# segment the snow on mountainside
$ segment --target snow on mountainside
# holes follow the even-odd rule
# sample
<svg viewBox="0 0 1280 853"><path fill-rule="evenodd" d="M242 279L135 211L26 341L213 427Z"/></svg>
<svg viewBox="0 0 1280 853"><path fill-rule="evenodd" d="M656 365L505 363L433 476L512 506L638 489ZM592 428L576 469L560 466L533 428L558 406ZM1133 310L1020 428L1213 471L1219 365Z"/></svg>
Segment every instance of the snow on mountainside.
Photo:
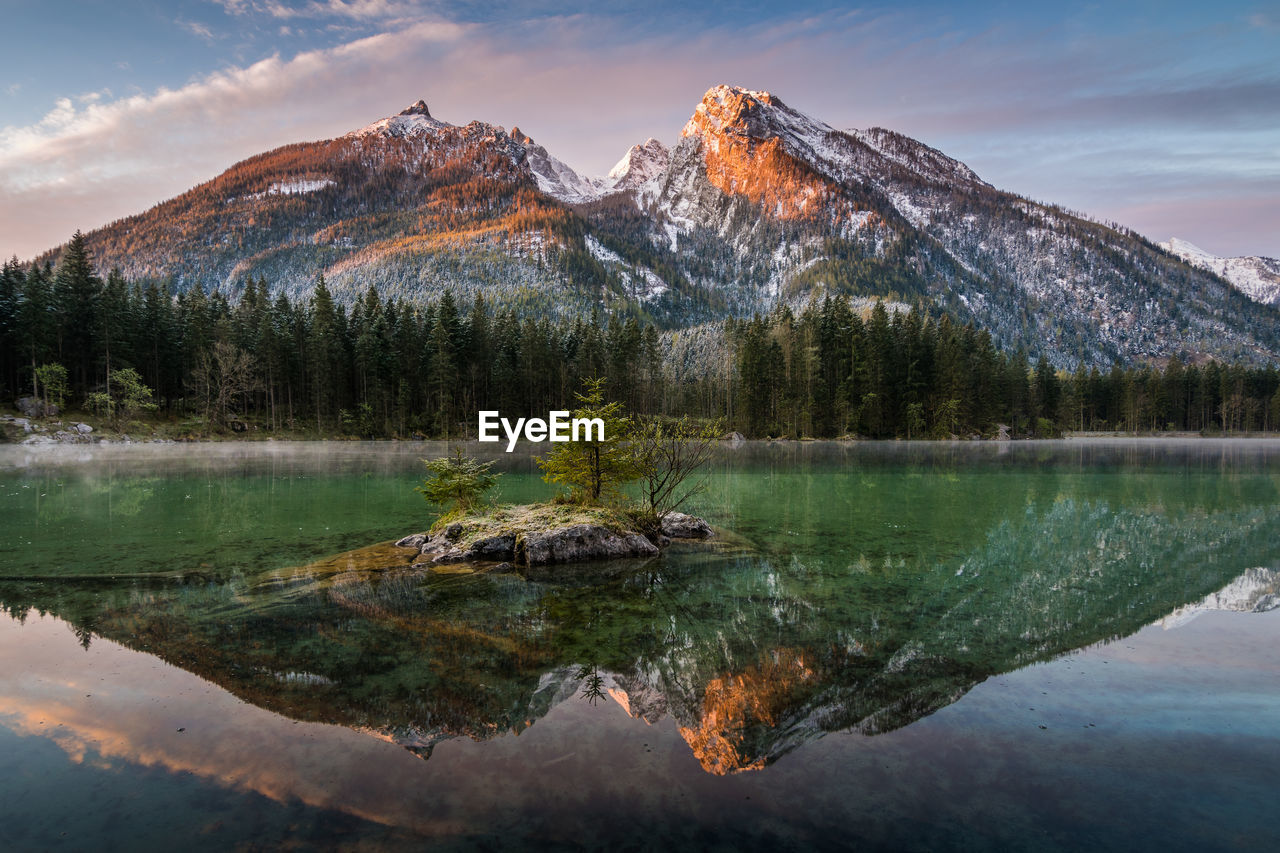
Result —
<svg viewBox="0 0 1280 853"><path fill-rule="evenodd" d="M548 153L545 149L515 127L509 133L488 123L473 121L461 129L431 116L425 101L420 100L396 116L387 118L347 134L345 138L366 140L376 136L416 139L423 144L444 147L465 141L483 140L500 149L516 164L524 164L542 192L565 202L576 203L599 197L600 188L596 183L579 175L570 167Z"/></svg>
<svg viewBox="0 0 1280 853"><path fill-rule="evenodd" d="M336 139L286 146L240 162L216 178L154 208L86 236L99 268L119 267L130 279L172 279L179 288L198 285L234 295L250 277L293 295L306 295L322 273L339 299L349 301L372 285L385 296L434 298L447 288L464 300L476 294L529 311L557 313L588 311L645 316L674 329L803 303L826 294L932 305L989 331L998 345L1046 356L1059 367L1166 358L1275 360L1280 352L1280 313L1229 286L1201 259L1185 263L1135 234L994 188L964 164L916 140L882 128L842 131L793 109L772 93L721 85L708 90L671 149L653 138L631 148L606 177L584 177L522 132L476 120L460 126L433 117L424 101ZM1249 294L1267 301L1271 292L1254 287Z"/></svg>
<svg viewBox="0 0 1280 853"><path fill-rule="evenodd" d="M396 115L383 119L365 127L346 134L346 138L363 138L380 135L403 138L427 135L454 126L431 117L426 101L420 100Z"/></svg>
<svg viewBox="0 0 1280 853"><path fill-rule="evenodd" d="M611 170L601 184L602 189L608 192L635 190L645 187L660 178L670 163L671 154L668 148L659 141L650 137L646 142L633 146Z"/></svg>
<svg viewBox="0 0 1280 853"><path fill-rule="evenodd" d="M517 128L512 128L511 137L525 148L526 160L540 190L557 199L570 203L578 203L592 200L600 195L600 188L597 183L583 177L566 164L549 154L545 148L535 143Z"/></svg>
<svg viewBox="0 0 1280 853"><path fill-rule="evenodd" d="M781 301L800 303L817 291L935 301L992 332L1003 346L1022 346L1064 367L1179 354L1185 358L1230 352L1244 358L1275 357L1278 319L1273 312L1257 316L1216 281L1169 259L1134 233L1118 231L1062 210L994 189L965 165L909 137L882 129L842 132L794 110L770 93L719 85L708 91L686 126L653 195L635 199L641 211L652 218L650 240L684 260L692 276L743 313Z"/></svg>
<svg viewBox="0 0 1280 853"><path fill-rule="evenodd" d="M1213 611L1228 611L1252 613L1268 612L1280 608L1280 571L1259 567L1249 569L1223 588L1208 595L1200 601L1176 609L1160 621L1161 626L1166 630L1184 625L1206 612Z"/></svg>
<svg viewBox="0 0 1280 853"><path fill-rule="evenodd" d="M1256 302L1280 307L1280 260L1266 257L1252 256L1223 258L1215 256L1189 242L1175 237L1159 244L1161 248L1181 258L1188 263L1219 275Z"/></svg>

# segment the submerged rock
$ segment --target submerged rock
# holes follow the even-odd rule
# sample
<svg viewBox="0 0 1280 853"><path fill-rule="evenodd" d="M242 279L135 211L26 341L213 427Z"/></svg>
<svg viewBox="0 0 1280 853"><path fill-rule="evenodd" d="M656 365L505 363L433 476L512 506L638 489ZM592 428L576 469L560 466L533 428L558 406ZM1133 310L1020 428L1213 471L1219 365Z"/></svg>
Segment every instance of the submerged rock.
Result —
<svg viewBox="0 0 1280 853"><path fill-rule="evenodd" d="M663 518L661 526L662 534L673 539L678 538L703 539L713 537L714 531L704 519L679 512L669 513Z"/></svg>

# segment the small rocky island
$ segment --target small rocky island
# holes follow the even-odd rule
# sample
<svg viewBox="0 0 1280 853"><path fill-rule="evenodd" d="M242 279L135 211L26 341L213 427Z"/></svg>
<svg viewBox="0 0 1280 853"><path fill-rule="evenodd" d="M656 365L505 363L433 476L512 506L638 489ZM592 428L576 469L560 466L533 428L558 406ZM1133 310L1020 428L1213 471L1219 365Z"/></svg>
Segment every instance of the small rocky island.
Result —
<svg viewBox="0 0 1280 853"><path fill-rule="evenodd" d="M677 512L668 513L661 519L661 533L651 539L630 525L625 515L609 508L553 504L499 505L452 520L431 531L406 536L395 543L398 548L417 548L421 556L412 565L422 568L457 563L505 563L525 567L596 560L655 556L673 540L704 540L716 535L710 525L701 518Z"/></svg>
<svg viewBox="0 0 1280 853"><path fill-rule="evenodd" d="M597 433L561 439L545 456L535 458L547 482L568 490L545 503L507 505L487 502L485 496L501 475L491 470L494 462L467 457L458 446L450 457L423 460L428 475L416 491L443 513L429 531L405 536L395 543L396 548L417 550L412 565L420 569L451 564L481 563L526 568L591 561L653 557L674 540L705 540L715 535L707 521L676 510L704 484L696 475L709 459L722 430L718 422L696 423L689 419L631 418L619 402L604 400L604 378L587 379L572 415L575 423L598 424ZM630 483L636 488L630 497L622 488Z"/></svg>

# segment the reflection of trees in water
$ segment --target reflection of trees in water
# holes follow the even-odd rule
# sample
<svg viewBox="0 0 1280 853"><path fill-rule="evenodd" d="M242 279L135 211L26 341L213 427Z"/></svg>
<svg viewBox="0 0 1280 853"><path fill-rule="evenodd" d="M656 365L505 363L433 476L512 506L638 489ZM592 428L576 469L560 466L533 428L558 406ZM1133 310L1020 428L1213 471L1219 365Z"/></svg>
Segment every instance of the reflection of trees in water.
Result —
<svg viewBox="0 0 1280 853"><path fill-rule="evenodd" d="M810 558L708 553L673 554L629 573L577 571L560 583L535 583L510 574L439 574L404 568L379 571L350 560L319 569L213 583L168 582L0 583L0 596L9 612L51 611L76 627L155 654L220 684L249 701L292 716L384 731L424 756L441 737L486 738L527 726L567 697L614 698L632 715L652 721L670 714L709 773L761 767L827 731L854 729L871 735L903 726L944 706L988 676L1128 633L1225 585L1248 567L1274 562L1280 522L1274 506L1238 506L1212 512L1189 504L1139 512L1096 500L1036 502L990 526L980 544L949 561L848 552Z"/></svg>

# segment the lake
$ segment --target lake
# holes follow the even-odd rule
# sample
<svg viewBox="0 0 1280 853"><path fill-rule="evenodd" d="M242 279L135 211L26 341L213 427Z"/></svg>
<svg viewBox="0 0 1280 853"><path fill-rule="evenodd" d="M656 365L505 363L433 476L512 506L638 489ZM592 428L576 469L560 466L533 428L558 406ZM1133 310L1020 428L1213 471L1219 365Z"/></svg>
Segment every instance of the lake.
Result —
<svg viewBox="0 0 1280 853"><path fill-rule="evenodd" d="M390 569L339 553L425 529L434 517L413 489L440 443L264 443L0 450L0 818L11 849L212 849L274 847L529 849L1280 850L1274 795L1280 788L1280 442L1206 439L979 443L753 443L720 452L690 509L729 532L714 545L675 545L660 559L580 566L545 575ZM501 499L520 502L551 496L528 454L498 454Z"/></svg>

